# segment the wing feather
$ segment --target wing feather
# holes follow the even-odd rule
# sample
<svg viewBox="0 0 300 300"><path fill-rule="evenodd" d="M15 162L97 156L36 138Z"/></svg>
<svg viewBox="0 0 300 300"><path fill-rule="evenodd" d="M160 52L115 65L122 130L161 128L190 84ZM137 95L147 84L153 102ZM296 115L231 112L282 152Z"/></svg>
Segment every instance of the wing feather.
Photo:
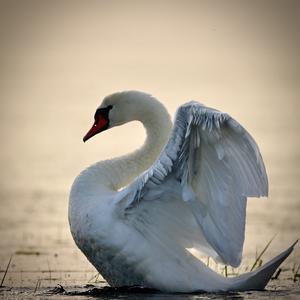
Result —
<svg viewBox="0 0 300 300"><path fill-rule="evenodd" d="M236 121L227 114L204 106L196 102L190 102L180 107L177 112L172 133L168 142L156 162L127 188L126 205L120 205L124 211L128 222L139 226L139 230L147 225L144 231L149 233L149 230L165 237L176 234L173 243L180 243L184 247L197 247L205 253L226 264L236 266L240 264L244 240L246 205L247 197L259 197L268 195L268 182L265 167L257 145L248 132ZM173 213L181 219L175 223ZM141 219L146 223L141 227ZM153 221L146 222L147 218Z"/></svg>

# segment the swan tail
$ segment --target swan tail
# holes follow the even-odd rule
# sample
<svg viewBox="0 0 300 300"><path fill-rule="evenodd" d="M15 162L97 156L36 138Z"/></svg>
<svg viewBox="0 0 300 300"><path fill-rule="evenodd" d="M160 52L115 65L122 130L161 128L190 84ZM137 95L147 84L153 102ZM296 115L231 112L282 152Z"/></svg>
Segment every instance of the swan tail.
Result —
<svg viewBox="0 0 300 300"><path fill-rule="evenodd" d="M232 281L231 290L237 291L256 290L263 290L277 269L286 258L290 255L298 241L293 243L290 247L264 265L253 271L231 279Z"/></svg>

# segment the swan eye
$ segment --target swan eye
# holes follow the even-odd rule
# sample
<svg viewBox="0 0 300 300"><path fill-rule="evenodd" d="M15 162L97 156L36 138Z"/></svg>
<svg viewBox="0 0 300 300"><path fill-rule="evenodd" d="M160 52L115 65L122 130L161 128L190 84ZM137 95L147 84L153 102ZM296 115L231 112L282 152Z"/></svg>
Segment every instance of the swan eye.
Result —
<svg viewBox="0 0 300 300"><path fill-rule="evenodd" d="M96 119L97 121L100 116L106 119L108 119L109 112L113 107L112 105L108 105L107 107L102 108L98 108L95 113L94 117L95 121Z"/></svg>

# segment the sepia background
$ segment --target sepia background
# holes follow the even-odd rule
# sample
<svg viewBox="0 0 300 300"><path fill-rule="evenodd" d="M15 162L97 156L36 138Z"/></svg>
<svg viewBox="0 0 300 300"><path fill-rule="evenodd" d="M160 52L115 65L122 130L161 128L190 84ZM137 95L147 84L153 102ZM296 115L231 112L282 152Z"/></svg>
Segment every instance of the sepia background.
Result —
<svg viewBox="0 0 300 300"><path fill-rule="evenodd" d="M67 214L69 189L76 175L84 168L93 162L123 154L140 146L144 138L144 130L140 124L134 123L105 132L84 144L81 139L92 124L94 111L104 96L113 92L134 89L148 92L163 101L172 116L180 104L193 99L229 113L246 127L259 144L269 177L270 195L268 199L249 199L243 266L253 263L256 251L260 251L273 236L278 234L263 258L266 260L284 249L300 236L300 154L299 150L300 110L300 1L231 1L126 1L0 1L0 98L1 102L0 121L1 138L0 169L0 279L11 256L12 261L4 284L12 286L35 286L40 279L42 286L61 284L87 283L97 273L76 247L69 232ZM288 260L287 265L300 263L300 246Z"/></svg>

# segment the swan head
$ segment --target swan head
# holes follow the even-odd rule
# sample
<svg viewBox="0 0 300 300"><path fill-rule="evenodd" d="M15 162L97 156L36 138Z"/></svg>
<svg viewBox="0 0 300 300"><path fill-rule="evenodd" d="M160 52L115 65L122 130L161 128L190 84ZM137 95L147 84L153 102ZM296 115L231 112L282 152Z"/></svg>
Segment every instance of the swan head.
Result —
<svg viewBox="0 0 300 300"><path fill-rule="evenodd" d="M153 113L158 113L161 111L166 111L164 106L157 100L150 95L142 92L134 91L126 91L112 94L104 98L102 102L95 112L94 119L94 124L88 132L83 139L84 142L99 133L110 128L124 124L128 122L137 120L145 123L149 119L153 118Z"/></svg>

